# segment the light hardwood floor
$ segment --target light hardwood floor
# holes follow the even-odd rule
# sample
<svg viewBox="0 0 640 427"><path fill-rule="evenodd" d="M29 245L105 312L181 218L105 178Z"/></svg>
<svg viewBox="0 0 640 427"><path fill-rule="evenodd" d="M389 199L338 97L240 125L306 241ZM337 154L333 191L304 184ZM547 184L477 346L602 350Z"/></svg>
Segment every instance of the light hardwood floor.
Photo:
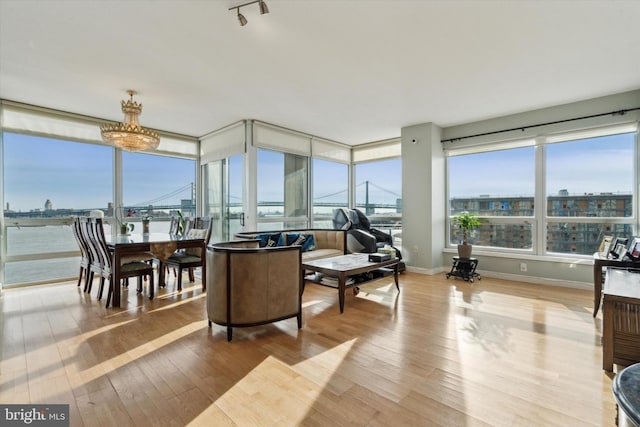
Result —
<svg viewBox="0 0 640 427"><path fill-rule="evenodd" d="M153 302L136 294L134 284L123 292L123 308L107 309L91 295L86 295L72 283L6 290L0 300L2 315L2 348L0 396L1 403L69 403L72 426L157 426L161 425L252 426L431 426L614 426L615 404L611 390L612 378L602 370L601 319L592 319L592 291L519 283L484 277L472 284L459 279L404 273L400 276L401 291L398 295L390 277L363 285L357 298L347 290L344 315L339 314L337 291L308 283L303 296L303 329L297 330L295 318L260 327L234 329L234 341L227 343L225 327L207 327L205 300L199 283L186 285L182 293L175 293L175 283L159 291Z"/></svg>

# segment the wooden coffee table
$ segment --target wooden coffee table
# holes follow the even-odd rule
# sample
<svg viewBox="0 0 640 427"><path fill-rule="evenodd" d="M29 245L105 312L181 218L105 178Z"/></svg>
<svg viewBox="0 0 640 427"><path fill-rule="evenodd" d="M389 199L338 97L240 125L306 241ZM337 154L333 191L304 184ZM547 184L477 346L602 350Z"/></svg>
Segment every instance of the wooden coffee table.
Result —
<svg viewBox="0 0 640 427"><path fill-rule="evenodd" d="M364 273L383 268L392 267L394 272L394 279L396 287L399 293L398 270L399 258L392 258L388 260L380 262L371 262L368 258L370 254L366 253L359 253L307 261L302 263L303 270L321 273L327 276L337 278L337 284L318 281L311 281L314 283L338 289L339 298L340 312L342 314L344 310L345 292L347 288L353 288L358 286L358 282L347 285L347 279L351 276Z"/></svg>

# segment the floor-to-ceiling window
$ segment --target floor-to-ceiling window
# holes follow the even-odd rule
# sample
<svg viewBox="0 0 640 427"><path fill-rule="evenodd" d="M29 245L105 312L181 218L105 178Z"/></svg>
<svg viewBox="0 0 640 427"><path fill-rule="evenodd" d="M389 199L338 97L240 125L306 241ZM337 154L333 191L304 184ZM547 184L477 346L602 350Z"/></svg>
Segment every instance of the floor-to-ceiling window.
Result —
<svg viewBox="0 0 640 427"><path fill-rule="evenodd" d="M313 182L313 228L333 228L332 215L334 209L340 207L349 207L349 169L347 164L312 158Z"/></svg>
<svg viewBox="0 0 640 427"><path fill-rule="evenodd" d="M134 152L122 152L122 183L123 202L121 211L117 213L118 221L132 222L135 227L140 227L141 217L151 217L150 232L164 232L168 231L170 217L176 215L180 212L184 217L191 217L196 216L196 160Z"/></svg>
<svg viewBox="0 0 640 427"><path fill-rule="evenodd" d="M354 150L354 189L355 207L361 210L369 219L372 227L388 232L393 238L394 245L398 247L402 245L402 164L400 154L401 149L399 140L392 140L372 145L370 149L366 146L358 147Z"/></svg>
<svg viewBox="0 0 640 427"><path fill-rule="evenodd" d="M113 174L112 147L6 132L3 135L4 216L6 227L6 242L5 285L42 281L71 277L78 273L77 245L72 234L69 218L74 215L87 215L91 210L98 209L107 212L112 202Z"/></svg>
<svg viewBox="0 0 640 427"><path fill-rule="evenodd" d="M101 140L99 127L103 122L99 120L3 100L0 104L1 122L4 128L0 129L2 180L2 245L0 249L0 286L56 281L77 276L79 267L79 250L70 226L74 216L88 216L93 210L102 211L107 225L113 225L117 214L119 221L128 214L138 220L144 213L159 219L170 212L164 208L179 206L194 212L193 204L196 178L197 139L161 133L160 144L154 154L124 153ZM122 208L122 193L129 206ZM111 235L111 227L107 226L104 233ZM185 203L181 202L183 189L185 193ZM123 174L126 187L123 192Z"/></svg>
<svg viewBox="0 0 640 427"><path fill-rule="evenodd" d="M259 230L278 229L305 228L308 223L308 157L292 154L262 149L258 149L257 154L257 222Z"/></svg>
<svg viewBox="0 0 640 427"><path fill-rule="evenodd" d="M351 155L349 146L254 120L248 120L235 123L204 136L201 141L201 159L204 177L205 210L209 209L229 218L228 228L230 237L242 227L244 231L317 227L332 227L331 216L333 207L349 205L349 166ZM224 239L225 233L220 229L220 238Z"/></svg>
<svg viewBox="0 0 640 427"><path fill-rule="evenodd" d="M235 233L240 232L244 221L243 187L243 154L238 154L225 159L210 162L205 165L203 178L205 187L204 203L204 214L212 217L212 233L210 242L217 242L226 241L234 238Z"/></svg>

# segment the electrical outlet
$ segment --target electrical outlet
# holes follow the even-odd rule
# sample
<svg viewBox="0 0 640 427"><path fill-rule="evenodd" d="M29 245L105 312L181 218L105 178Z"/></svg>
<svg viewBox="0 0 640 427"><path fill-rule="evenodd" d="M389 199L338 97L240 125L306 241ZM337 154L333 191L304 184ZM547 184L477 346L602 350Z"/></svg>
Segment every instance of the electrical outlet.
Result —
<svg viewBox="0 0 640 427"><path fill-rule="evenodd" d="M523 272L527 272L527 264L525 263L520 263L520 271Z"/></svg>

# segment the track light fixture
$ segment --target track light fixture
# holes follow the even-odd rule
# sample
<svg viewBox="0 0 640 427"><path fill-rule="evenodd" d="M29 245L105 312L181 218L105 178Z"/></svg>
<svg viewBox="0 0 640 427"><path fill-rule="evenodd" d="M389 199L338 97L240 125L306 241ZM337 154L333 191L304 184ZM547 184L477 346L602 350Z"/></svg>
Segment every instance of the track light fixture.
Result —
<svg viewBox="0 0 640 427"><path fill-rule="evenodd" d="M247 20L240 12L238 7L237 15L238 19L238 20L241 26L245 26L247 24Z"/></svg>
<svg viewBox="0 0 640 427"><path fill-rule="evenodd" d="M262 14L266 14L269 13L269 10L266 4L263 0L259 0L260 13Z"/></svg>
<svg viewBox="0 0 640 427"><path fill-rule="evenodd" d="M265 14L269 13L269 10L264 0L255 0L236 6L229 8L229 10L237 9L237 17L239 22L241 26L245 26L248 22L246 18L240 12L240 8L255 3L259 3L260 13Z"/></svg>

